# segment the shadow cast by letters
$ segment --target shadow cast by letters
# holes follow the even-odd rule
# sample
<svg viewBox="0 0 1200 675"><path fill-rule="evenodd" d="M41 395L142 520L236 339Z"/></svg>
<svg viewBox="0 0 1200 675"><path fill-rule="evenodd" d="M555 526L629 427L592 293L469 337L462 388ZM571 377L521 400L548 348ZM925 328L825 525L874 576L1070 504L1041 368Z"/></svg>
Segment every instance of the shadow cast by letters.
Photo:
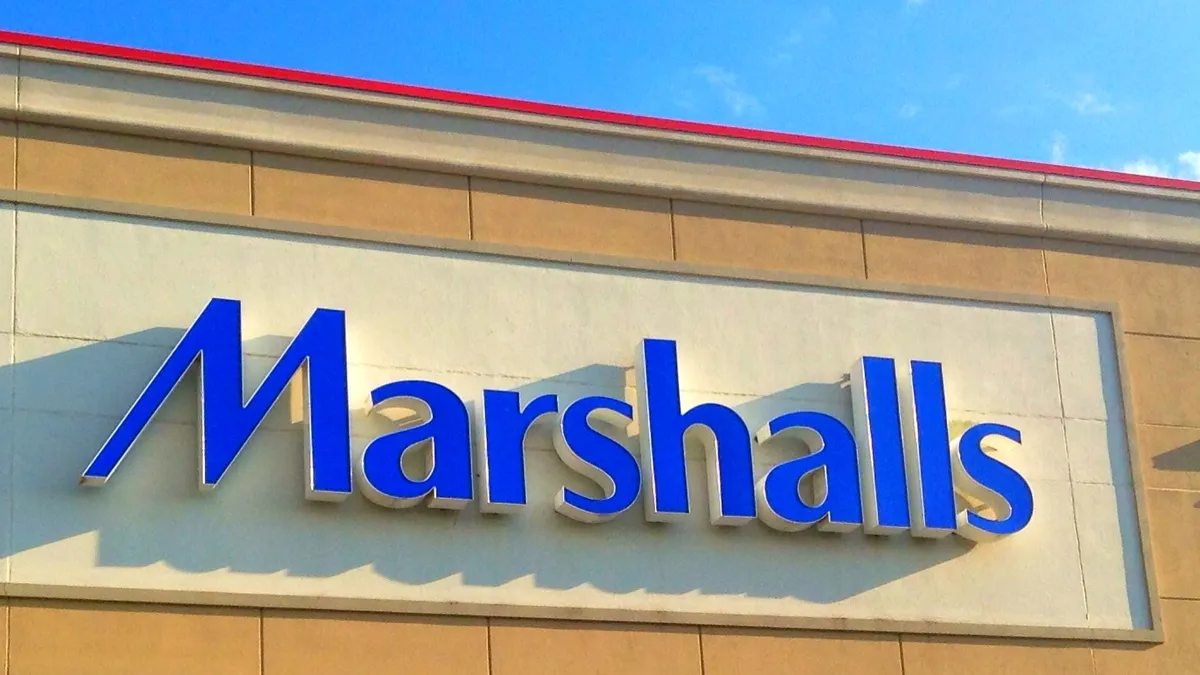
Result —
<svg viewBox="0 0 1200 675"><path fill-rule="evenodd" d="M1168 471L1189 472L1200 472L1200 441L1193 441L1154 457L1152 463L1155 469Z"/></svg>
<svg viewBox="0 0 1200 675"><path fill-rule="evenodd" d="M198 490L195 372L184 379L110 480L100 489L79 486L79 476L183 331L161 328L30 358L7 368L4 379L15 389L10 431L14 514L5 552L13 556L12 581L49 579L56 568L78 580L98 568L137 579L141 569L153 566L198 573L219 572L261 576L265 585L292 578L330 578L366 567L391 581L414 585L451 582L487 590L512 583L531 583L536 589L594 589L608 593L711 594L756 598L795 598L818 603L837 602L963 556L972 546L956 537L935 540L817 532L779 533L757 522L733 529L709 525L703 459L698 449L689 449L689 485L693 514L685 523L645 523L641 501L615 520L601 524L581 524L555 513L552 499L563 485L594 494L596 487L568 470L551 449L545 428L532 431L526 454L530 504L518 515L483 515L474 504L459 512L416 507L392 511L367 502L358 492L340 505L305 501L302 426L289 418L286 396L279 401L215 490ZM849 395L841 383L808 383L734 405L752 431L778 413L817 408L849 421ZM576 391L621 396L629 376L624 366L594 364L520 387L522 394ZM355 453L386 425L366 419L361 407L353 411ZM246 356L247 392L252 391L275 358ZM284 338L266 337L245 344L247 354L273 349ZM783 456L758 456L760 473Z"/></svg>

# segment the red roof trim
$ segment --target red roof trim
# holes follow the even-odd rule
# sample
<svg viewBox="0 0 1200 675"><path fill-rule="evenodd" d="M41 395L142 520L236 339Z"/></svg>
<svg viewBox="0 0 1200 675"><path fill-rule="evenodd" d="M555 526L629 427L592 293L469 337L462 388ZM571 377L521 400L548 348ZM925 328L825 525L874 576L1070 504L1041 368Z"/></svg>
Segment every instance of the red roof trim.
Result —
<svg viewBox="0 0 1200 675"><path fill-rule="evenodd" d="M1200 191L1200 181L1131 174L1121 172L890 145L668 119L482 95L243 63L0 30L0 42L87 55L109 57L139 62L180 67L296 83L327 86L341 89L385 94L578 120L616 124L641 128L783 144L804 147L872 154L881 156L941 162L970 166L1031 172L1144 186Z"/></svg>

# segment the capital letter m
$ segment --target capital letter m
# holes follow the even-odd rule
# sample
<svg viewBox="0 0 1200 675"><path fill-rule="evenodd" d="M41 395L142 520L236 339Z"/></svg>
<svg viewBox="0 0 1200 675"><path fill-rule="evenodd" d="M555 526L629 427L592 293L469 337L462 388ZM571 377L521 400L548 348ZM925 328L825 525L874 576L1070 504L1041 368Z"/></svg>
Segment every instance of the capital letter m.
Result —
<svg viewBox="0 0 1200 675"><path fill-rule="evenodd" d="M99 486L106 483L174 388L198 359L200 363L198 406L200 488L214 488L297 372L302 371L307 405L307 429L305 445L306 498L334 502L345 498L352 488L344 312L322 308L315 311L245 405L242 381L241 313L239 300L212 299L182 338L82 475L81 484Z"/></svg>

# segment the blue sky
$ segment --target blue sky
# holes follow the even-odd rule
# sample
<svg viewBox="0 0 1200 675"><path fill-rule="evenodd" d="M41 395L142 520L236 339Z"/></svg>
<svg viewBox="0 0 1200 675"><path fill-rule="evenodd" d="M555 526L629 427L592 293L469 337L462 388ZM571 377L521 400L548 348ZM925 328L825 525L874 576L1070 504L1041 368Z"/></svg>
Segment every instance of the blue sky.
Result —
<svg viewBox="0 0 1200 675"><path fill-rule="evenodd" d="M593 108L875 142L1200 179L1200 3L1195 0L869 0L834 2L743 0L518 0L514 1L398 0L105 0L1 0L0 26L5 29Z"/></svg>

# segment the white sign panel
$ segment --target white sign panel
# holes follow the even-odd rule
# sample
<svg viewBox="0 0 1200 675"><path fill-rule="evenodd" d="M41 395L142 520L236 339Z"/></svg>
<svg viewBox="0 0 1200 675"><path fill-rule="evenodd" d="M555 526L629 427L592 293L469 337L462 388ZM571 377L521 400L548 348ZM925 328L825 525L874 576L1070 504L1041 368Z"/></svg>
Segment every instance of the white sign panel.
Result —
<svg viewBox="0 0 1200 675"><path fill-rule="evenodd" d="M10 593L501 615L1070 636L1143 636L1153 624L1112 319L1105 311L987 299L925 297L872 288L840 288L400 247L25 207L15 216L15 304L5 442L7 580Z"/></svg>

